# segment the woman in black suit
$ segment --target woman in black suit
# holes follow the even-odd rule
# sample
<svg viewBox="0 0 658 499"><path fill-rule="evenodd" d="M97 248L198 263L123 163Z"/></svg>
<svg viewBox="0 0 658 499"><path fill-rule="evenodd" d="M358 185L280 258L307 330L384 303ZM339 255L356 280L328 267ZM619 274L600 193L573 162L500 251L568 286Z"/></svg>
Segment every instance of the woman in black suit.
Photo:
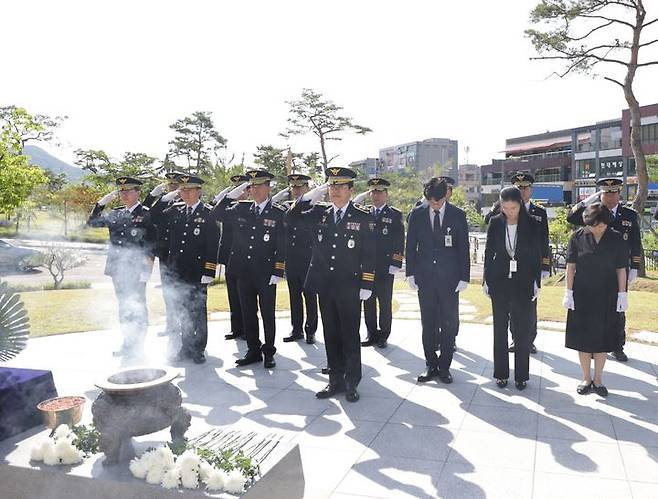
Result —
<svg viewBox="0 0 658 499"><path fill-rule="evenodd" d="M506 387L509 376L509 357L507 343L508 326L511 320L515 350L514 367L515 385L520 390L524 389L529 378L529 352L533 328L532 301L537 299L541 278L541 253L539 227L528 215L523 206L523 201L520 190L513 186L502 189L500 195L501 213L491 218L487 234L484 269L483 290L491 299L493 312L494 340L494 376L499 387Z"/></svg>

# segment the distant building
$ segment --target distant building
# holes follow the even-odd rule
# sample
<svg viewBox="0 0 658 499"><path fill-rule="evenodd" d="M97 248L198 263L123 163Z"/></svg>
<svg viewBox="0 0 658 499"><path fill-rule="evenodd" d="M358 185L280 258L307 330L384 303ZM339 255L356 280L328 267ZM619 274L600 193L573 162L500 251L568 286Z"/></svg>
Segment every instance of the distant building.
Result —
<svg viewBox="0 0 658 499"><path fill-rule="evenodd" d="M379 158L366 158L366 159L355 161L349 164L351 168L362 170L367 176L369 178L375 177L381 173L382 167Z"/></svg>
<svg viewBox="0 0 658 499"><path fill-rule="evenodd" d="M480 198L481 176L479 166L470 164L467 164L458 166L458 174L457 183L465 192L467 201L470 201L479 206Z"/></svg>
<svg viewBox="0 0 658 499"><path fill-rule="evenodd" d="M379 149L379 158L382 168L391 171L398 171L407 168L411 168L428 177L434 173L432 169L438 166L442 168L441 173L452 177L456 179L458 175L458 141L444 138L432 138Z"/></svg>

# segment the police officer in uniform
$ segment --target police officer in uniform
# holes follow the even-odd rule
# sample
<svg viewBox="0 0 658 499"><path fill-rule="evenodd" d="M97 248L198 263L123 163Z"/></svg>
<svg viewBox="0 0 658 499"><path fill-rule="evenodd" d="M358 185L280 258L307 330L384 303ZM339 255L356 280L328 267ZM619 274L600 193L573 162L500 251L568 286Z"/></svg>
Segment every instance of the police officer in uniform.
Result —
<svg viewBox="0 0 658 499"><path fill-rule="evenodd" d="M238 289L238 277L233 273L228 271L228 261L232 245L233 237L233 228L232 224L228 223L222 225L222 233L219 250L218 263L225 265L225 269L226 286L230 311L230 319L231 329L230 333L225 335L225 339L245 339L243 321ZM231 176L232 189L248 181L248 176L241 174ZM235 202L247 199L250 191L247 188Z"/></svg>
<svg viewBox="0 0 658 499"><path fill-rule="evenodd" d="M634 210L621 204L620 199L620 193L623 182L618 178L602 178L595 183L601 190L573 206L566 220L575 225L584 226L583 211L589 205L600 200L614 215L614 220L610 226L621 233L626 245L628 252L629 269L627 269L627 279L629 284L636 280L639 268L642 261L643 251L638 216ZM629 359L623 350L625 342L625 315L621 321L620 336L621 349L613 353L615 359L625 363Z"/></svg>
<svg viewBox="0 0 658 499"><path fill-rule="evenodd" d="M238 276L238 288L248 349L244 357L236 361L237 366L243 366L264 360L264 367L273 369L276 364L274 359L276 326L275 321L276 284L282 280L285 272L285 231L284 222L286 207L272 202L270 198L272 174L265 170L251 170L246 172L249 181L231 190L214 208L216 218L226 224L232 224L233 240L226 270ZM252 200L234 203L249 185ZM264 329L264 343L259 339L258 311L259 305Z"/></svg>
<svg viewBox="0 0 658 499"><path fill-rule="evenodd" d="M148 323L148 316L146 300L146 285L151 273L154 259L155 231L148 208L142 205L139 200L141 181L130 177L123 176L116 179L117 190L102 197L96 204L87 222L91 227L108 227L110 239L105 269L105 274L111 276L118 303L120 324L123 336L123 343L120 349L113 354L117 356L140 357L143 353L143 343ZM105 206L118 195L123 205L103 214Z"/></svg>
<svg viewBox="0 0 658 499"><path fill-rule="evenodd" d="M315 396L319 399L329 398L340 392L346 392L346 401L355 402L360 398L357 387L362 377L359 327L360 323L361 300L367 300L371 296L375 278L375 257L374 220L368 211L351 202L355 172L348 168L336 167L325 170L328 184L320 186L305 194L290 210L290 218L298 218L313 231L314 238L313 253L305 284L306 289L318 293L329 372L329 384ZM331 205L318 205L328 189Z"/></svg>
<svg viewBox="0 0 658 499"><path fill-rule="evenodd" d="M286 276L288 284L291 312L292 331L290 336L284 338L283 342L293 342L306 337L306 343L311 344L315 343L315 335L318 324L318 313L317 294L304 288L304 284L311 259L312 251L312 235L310 231L299 223L297 219L286 216ZM298 199L309 190L310 177L303 174L294 173L287 176L289 186L287 190L291 199ZM306 320L304 323L304 315L306 315ZM289 205L293 205L291 200Z"/></svg>
<svg viewBox="0 0 658 499"><path fill-rule="evenodd" d="M375 220L375 239L376 259L374 289L371 297L364 302L364 313L366 326L368 334L367 340L361 343L363 347L376 345L381 348L385 348L391 332L392 316L392 297L394 276L402 267L404 248L404 226L402 218L402 212L388 204L388 189L391 185L388 180L381 178L370 178L367 183L370 188L371 206L367 208ZM379 328L378 323L377 307L379 303Z"/></svg>
<svg viewBox="0 0 658 499"><path fill-rule="evenodd" d="M165 224L156 224L156 255L158 259L162 293L165 305L166 319L165 330L158 335L165 336L177 336L181 333L176 301L177 293L173 286L173 282L166 262L168 257L169 247L169 227ZM175 172L166 172L165 176L166 182L158 185L148 194L143 203L151 210L152 219L156 220L162 211L173 204L178 196L178 177L182 174ZM158 202L165 196L163 203Z"/></svg>
<svg viewBox="0 0 658 499"><path fill-rule="evenodd" d="M200 364L206 362L205 351L207 340L207 285L213 281L216 273L217 259L220 231L212 213L212 207L201 201L203 179L190 175L180 175L178 193L182 200L165 208L155 221L159 224L166 225L169 231L169 249L167 263L175 289L178 293L177 308L181 331L181 348L176 357L179 361L189 358L195 363Z"/></svg>
<svg viewBox="0 0 658 499"><path fill-rule="evenodd" d="M424 186L424 195L429 204L415 207L410 216L406 242L406 273L410 286L418 291L421 314L423 345L427 368L426 372L418 376L418 382L426 382L437 377L444 383L452 383L453 379L449 371L454 351L454 340L459 322L459 292L465 290L470 279L470 263L468 225L464 211L447 202L448 188L446 180L434 177ZM440 357L436 355L436 333L440 328Z"/></svg>

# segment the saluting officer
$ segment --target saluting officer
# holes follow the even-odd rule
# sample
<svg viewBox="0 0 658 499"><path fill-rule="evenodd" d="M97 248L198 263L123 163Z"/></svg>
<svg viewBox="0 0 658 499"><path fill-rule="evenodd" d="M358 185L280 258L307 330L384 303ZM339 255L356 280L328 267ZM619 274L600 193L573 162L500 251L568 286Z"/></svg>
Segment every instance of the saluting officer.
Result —
<svg viewBox="0 0 658 499"><path fill-rule="evenodd" d="M351 202L355 172L348 168L336 167L325 170L328 184L320 186L305 194L291 209L289 213L291 218L298 218L311 229L314 236L313 253L305 284L306 289L318 293L329 372L329 384L315 396L319 399L328 398L340 392L346 392L346 401L355 402L360 398L357 387L362 377L359 327L360 323L361 300L367 300L371 296L375 278L375 257L374 220L368 211ZM328 206L316 204L326 195L327 188L332 205Z"/></svg>
<svg viewBox="0 0 658 499"><path fill-rule="evenodd" d="M176 336L180 334L180 325L176 301L177 294L167 264L169 249L169 227L165 224L155 224L156 234L156 255L158 259L162 293L165 305L166 321L165 330L158 335L169 336ZM165 176L166 182L158 185L147 195L143 204L151 210L152 219L156 221L163 210L172 205L178 197L178 189L179 185L178 177L182 174L175 172L166 172Z"/></svg>
<svg viewBox="0 0 658 499"><path fill-rule="evenodd" d="M229 304L231 329L230 333L225 335L225 339L245 339L244 327L238 289L238 276L228 270L228 262L232 245L233 237L233 227L231 223L222 224L222 233L219 250L218 263L225 265L225 272L226 286ZM243 184L248 181L248 177L242 174L234 175L230 178L232 185L230 190ZM249 194L249 189L246 189L235 202L248 199Z"/></svg>
<svg viewBox="0 0 658 499"><path fill-rule="evenodd" d="M155 232L148 209L139 202L141 180L123 176L116 179L117 190L102 197L95 206L87 222L91 227L108 227L110 239L104 274L111 276L118 303L120 324L123 336L122 348L112 354L116 356L124 355L138 358L143 352L143 343L148 323L148 316L146 300L146 284L152 270L154 256ZM115 208L106 214L102 213L106 205L118 195L123 205Z"/></svg>
<svg viewBox="0 0 658 499"><path fill-rule="evenodd" d="M381 178L370 178L367 183L370 188L370 195L372 206L368 208L375 221L374 227L376 259L374 289L372 296L364 302L364 313L368 339L360 344L365 347L375 345L381 348L385 348L391 332L392 316L392 300L394 276L402 267L404 248L404 227L401 211L389 205L388 189L391 185L388 180ZM377 307L379 303L379 326L378 321Z"/></svg>
<svg viewBox="0 0 658 499"><path fill-rule="evenodd" d="M228 261L228 271L238 276L238 288L248 349L244 357L236 361L237 366L243 366L264 360L264 368L274 368L276 364L274 359L276 326L275 322L276 284L283 279L285 268L285 230L284 223L285 207L270 200L272 174L265 170L252 170L245 172L250 181L231 190L223 199L219 200L213 211L217 219L233 226L233 240ZM234 203L249 185L252 200ZM264 335L264 344L259 337L259 327L257 314L259 307L263 323Z"/></svg>
<svg viewBox="0 0 658 499"><path fill-rule="evenodd" d="M520 190L525 208L531 220L533 220L539 225L540 244L542 260L541 261L541 280L547 278L550 274L550 253L549 238L548 219L546 209L539 205L531 201L532 192L535 179L531 174L523 172L515 172L511 178L512 184L516 186ZM532 313L533 328L531 333L530 354L537 354L537 349L534 343L537 335L537 304L538 300L534 300L532 304L533 308ZM507 351L514 352L514 344L513 341Z"/></svg>
<svg viewBox="0 0 658 499"><path fill-rule="evenodd" d="M637 278L638 270L642 261L643 253L640 230L637 212L631 208L622 205L620 201L620 193L623 182L618 178L601 178L596 184L600 190L574 206L566 220L575 225L584 226L583 211L589 205L600 200L614 215L614 220L610 226L621 233L628 252L628 261L627 276L629 285ZM613 356L619 361L625 362L629 359L623 350L625 342L625 316L622 312L622 318L620 332L620 350L613 352Z"/></svg>
<svg viewBox="0 0 658 499"><path fill-rule="evenodd" d="M165 225L169 228L169 249L167 263L178 298L177 312L179 317L181 330L181 348L175 360L192 359L194 363L200 364L205 362L205 350L207 342L207 285L213 281L216 273L217 259L220 231L212 213L212 207L201 202L203 179L190 175L180 175L178 193L182 200L161 211L162 215L156 219L157 223Z"/></svg>
<svg viewBox="0 0 658 499"><path fill-rule="evenodd" d="M299 223L299 219L292 218L286 215L286 276L290 300L292 331L290 336L284 338L283 342L292 342L306 337L306 343L311 344L315 343L315 335L318 324L318 306L316 293L305 289L304 284L310 263L312 252L312 234L308 228ZM294 173L287 176L289 186L286 192L280 192L273 199L286 194L296 200L309 191L310 176ZM289 201L288 208L293 204Z"/></svg>
<svg viewBox="0 0 658 499"><path fill-rule="evenodd" d="M410 286L418 291L421 314L423 346L427 365L426 372L417 377L419 382L426 382L437 376L443 383L451 383L453 379L449 371L454 351L454 339L459 323L459 292L465 290L470 279L469 234L465 212L446 201L448 188L445 180L434 177L425 184L424 195L428 202L428 206L422 205L415 207L409 218L406 245L406 273ZM436 333L440 328L440 357L436 355Z"/></svg>

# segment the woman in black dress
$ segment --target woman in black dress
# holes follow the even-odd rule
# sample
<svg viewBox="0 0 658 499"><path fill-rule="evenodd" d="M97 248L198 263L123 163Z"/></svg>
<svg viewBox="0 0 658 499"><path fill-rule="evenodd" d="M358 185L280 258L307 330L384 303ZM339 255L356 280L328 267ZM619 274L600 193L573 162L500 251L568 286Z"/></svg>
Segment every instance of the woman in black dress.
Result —
<svg viewBox="0 0 658 499"><path fill-rule="evenodd" d="M507 340L510 321L515 346L514 361L514 375L516 388L523 391L529 378L529 355L534 323L532 301L537 299L539 291L541 268L541 255L539 227L527 214L520 191L516 186L502 188L500 195L501 213L491 218L487 234L484 268L483 291L491 298L493 314L494 340L494 377L498 386L502 388L506 386L509 376L509 358Z"/></svg>
<svg viewBox="0 0 658 499"><path fill-rule="evenodd" d="M625 312L628 306L626 290L626 276L627 254L621 234L608 226L613 220L613 214L600 203L594 203L586 208L583 213L584 227L577 230L572 234L569 244L567 256L567 284L563 304L568 309L565 346L578 351L584 379L577 389L578 394L585 394L593 390L601 396L607 396L608 392L601 379L607 352L617 351L620 347L619 330L622 325L620 312ZM591 362L594 358L594 378L591 377Z"/></svg>

